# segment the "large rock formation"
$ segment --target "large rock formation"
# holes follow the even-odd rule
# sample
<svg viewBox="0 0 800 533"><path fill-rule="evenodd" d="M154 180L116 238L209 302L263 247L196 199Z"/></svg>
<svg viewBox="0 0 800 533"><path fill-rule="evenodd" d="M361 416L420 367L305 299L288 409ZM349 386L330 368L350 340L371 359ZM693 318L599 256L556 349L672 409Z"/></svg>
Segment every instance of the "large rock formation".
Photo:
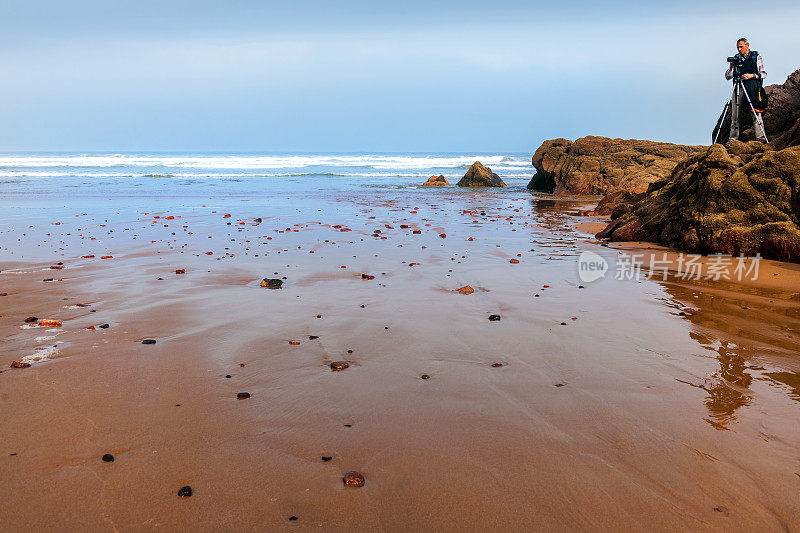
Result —
<svg viewBox="0 0 800 533"><path fill-rule="evenodd" d="M769 96L768 105L762 116L764 121L766 133L771 145L779 150L788 147L800 145L800 69L788 76L786 83L767 86L765 90ZM755 139L752 124L752 116L749 112L743 119L743 124L748 125L741 130L740 140L750 141ZM726 142L729 136L730 128L730 115L728 114L722 124L718 142ZM712 132L712 141L716 131Z"/></svg>
<svg viewBox="0 0 800 533"><path fill-rule="evenodd" d="M773 147L756 142L743 143L736 141L727 149L718 143L678 164L669 177L650 185L645 196L598 235L617 241L650 241L693 253L716 253L752 256L760 252L762 257L800 263L800 145L777 151Z"/></svg>
<svg viewBox="0 0 800 533"><path fill-rule="evenodd" d="M562 138L545 141L536 151L531 161L537 171L527 187L531 189L557 193L597 195L605 194L615 189L623 189L633 192L644 192L649 184L669 175L678 162L693 154L703 151L704 147L678 145L653 141L613 139L603 137L587 136L572 142Z"/></svg>
<svg viewBox="0 0 800 533"><path fill-rule="evenodd" d="M429 187L434 186L432 187L445 186L450 184L444 175L439 175L437 176L431 176L426 182L421 185L424 187Z"/></svg>
<svg viewBox="0 0 800 533"><path fill-rule="evenodd" d="M492 172L490 168L484 166L480 162L475 161L467 172L457 184L460 187L506 187L506 185L498 175Z"/></svg>

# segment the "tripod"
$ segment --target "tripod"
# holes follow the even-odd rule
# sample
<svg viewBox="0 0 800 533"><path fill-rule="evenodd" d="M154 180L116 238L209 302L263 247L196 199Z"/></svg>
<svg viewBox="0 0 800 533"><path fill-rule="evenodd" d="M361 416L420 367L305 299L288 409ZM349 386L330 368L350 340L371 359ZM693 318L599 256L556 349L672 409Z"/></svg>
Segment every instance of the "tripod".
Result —
<svg viewBox="0 0 800 533"><path fill-rule="evenodd" d="M733 132L734 124L734 116L736 119L736 127L738 131L740 121L739 112L739 101L743 92L754 117L754 128L760 128L766 142L769 143L764 127L763 120L760 113L757 113L747 92L744 86L741 76L737 74L733 79L733 92L730 100L726 103L718 123L718 128L713 142L717 143L722 127L721 127L729 109L731 110L731 132ZM737 105L737 109L733 108ZM739 96L737 99L737 92Z"/></svg>

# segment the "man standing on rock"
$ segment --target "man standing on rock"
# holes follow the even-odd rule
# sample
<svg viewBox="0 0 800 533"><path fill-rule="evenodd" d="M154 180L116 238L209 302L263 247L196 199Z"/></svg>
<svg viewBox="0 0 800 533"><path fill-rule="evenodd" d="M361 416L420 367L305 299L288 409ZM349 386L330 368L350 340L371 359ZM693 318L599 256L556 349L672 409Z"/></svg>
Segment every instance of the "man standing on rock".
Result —
<svg viewBox="0 0 800 533"><path fill-rule="evenodd" d="M748 39L742 37L737 42L739 70L742 82L735 87L731 104L731 124L729 141L738 140L740 131L740 123L742 118L747 116L751 108L751 102L755 102L756 97L767 74L764 68L762 56L757 51L750 51ZM755 114L753 124L756 139L762 142L767 142L762 118L760 112L764 110L758 110ZM725 76L728 81L734 78L734 63L731 62ZM741 89L742 85L746 91L747 97ZM751 99L748 103L747 95Z"/></svg>

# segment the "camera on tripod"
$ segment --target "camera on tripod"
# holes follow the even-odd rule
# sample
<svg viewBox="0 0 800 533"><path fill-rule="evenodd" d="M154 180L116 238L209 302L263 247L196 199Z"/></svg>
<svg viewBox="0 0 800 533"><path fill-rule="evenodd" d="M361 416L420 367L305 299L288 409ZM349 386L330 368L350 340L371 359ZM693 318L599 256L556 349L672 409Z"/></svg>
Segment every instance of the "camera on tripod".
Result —
<svg viewBox="0 0 800 533"><path fill-rule="evenodd" d="M728 63L732 65L733 69L733 75L735 79L741 78L741 69L746 59L739 54L727 58Z"/></svg>

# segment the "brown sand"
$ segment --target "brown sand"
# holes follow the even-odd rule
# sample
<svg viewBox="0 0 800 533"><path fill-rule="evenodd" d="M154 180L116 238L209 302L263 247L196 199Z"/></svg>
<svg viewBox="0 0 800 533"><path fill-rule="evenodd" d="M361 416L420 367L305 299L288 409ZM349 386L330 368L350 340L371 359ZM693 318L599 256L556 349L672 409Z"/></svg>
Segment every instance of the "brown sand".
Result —
<svg viewBox="0 0 800 533"><path fill-rule="evenodd" d="M231 221L248 220L229 250L206 236L232 230L221 221L222 212L183 217L184 233L174 238L148 215L108 224L150 226L155 245L112 249L114 259L79 259L78 245L65 244L65 270L52 271L49 262L0 264L0 336L0 396L4 414L0 422L0 522L4 530L260 530L284 527L371 530L786 530L800 526L800 431L799 290L797 268L769 264L770 283L603 280L579 289L574 257L582 250L618 254L572 229L573 219L559 203L511 203L505 195L466 196L440 190L425 203L353 200L367 220L317 214L301 226L275 221L266 229L230 209ZM63 320L62 328L22 328L25 316ZM8 369L11 361L39 353L50 357L25 369ZM341 476L354 469L366 477L364 488L344 487ZM286 276L283 290L261 289L259 279ZM327 363L348 360L350 368L332 373ZM477 290L468 296L453 291L467 283ZM195 491L189 499L175 495L186 484ZM113 464L100 461L105 452L116 456ZM454 213L448 202L473 213ZM105 322L109 329L83 329Z"/></svg>

